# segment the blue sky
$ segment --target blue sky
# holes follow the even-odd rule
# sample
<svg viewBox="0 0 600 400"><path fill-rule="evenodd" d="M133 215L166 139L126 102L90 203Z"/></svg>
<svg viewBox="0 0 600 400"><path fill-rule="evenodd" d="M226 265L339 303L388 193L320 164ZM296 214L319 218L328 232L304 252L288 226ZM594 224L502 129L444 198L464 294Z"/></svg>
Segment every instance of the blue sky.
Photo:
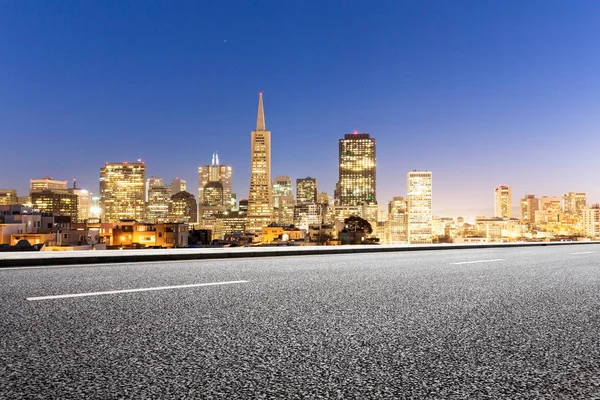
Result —
<svg viewBox="0 0 600 400"><path fill-rule="evenodd" d="M21 196L27 194L29 179L47 176L65 180L77 178L79 185L97 193L99 169L106 161L146 160L149 176L187 179L190 192L197 196L197 167L210 162L212 152L219 151L221 162L234 166L234 190L240 199L248 195L250 135L255 123L258 91L264 92L267 127L272 131L272 176L317 177L320 190L332 194L337 178L338 139L350 131L370 132L377 140L378 202L383 205L394 195L405 195L407 171L424 168L434 172L434 212L439 215L468 216L492 213L494 187L503 183L513 187L513 205L525 194L559 196L568 191L585 191L590 202L600 202L598 179L600 140L600 2L592 1L309 1L0 1L0 188L16 188Z"/></svg>

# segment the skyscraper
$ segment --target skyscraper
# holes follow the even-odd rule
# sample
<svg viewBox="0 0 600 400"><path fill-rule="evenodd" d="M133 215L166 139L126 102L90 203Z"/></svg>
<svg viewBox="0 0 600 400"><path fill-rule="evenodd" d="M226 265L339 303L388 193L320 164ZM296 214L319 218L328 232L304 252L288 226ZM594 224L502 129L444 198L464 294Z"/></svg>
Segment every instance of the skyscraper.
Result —
<svg viewBox="0 0 600 400"><path fill-rule="evenodd" d="M89 217L90 204L91 200L91 195L89 191L85 189L79 188L76 185L76 180L73 180L73 187L66 190L70 193L77 195L78 201L78 206L77 204L78 211L78 215L77 220L81 222L88 219Z"/></svg>
<svg viewBox="0 0 600 400"><path fill-rule="evenodd" d="M262 92L259 97L256 129L251 132L251 174L249 195L248 202L247 225L247 231L260 234L263 227L269 225L273 220L273 201L271 177L271 132L266 129Z"/></svg>
<svg viewBox="0 0 600 400"><path fill-rule="evenodd" d="M139 161L137 162L107 163L100 170L100 206L102 210L104 222L113 223L118 222L123 219L131 219L140 221L144 220L145 208L145 192L146 166L144 162Z"/></svg>
<svg viewBox="0 0 600 400"><path fill-rule="evenodd" d="M175 178L169 186L169 190L172 195L174 195L180 192L184 192L187 191L187 184L186 180L179 178Z"/></svg>
<svg viewBox="0 0 600 400"><path fill-rule="evenodd" d="M539 208L539 200L532 194L527 194L524 198L520 200L520 217L523 222L533 222L535 219L535 213Z"/></svg>
<svg viewBox="0 0 600 400"><path fill-rule="evenodd" d="M232 167L228 165L221 165L219 162L219 155L214 152L211 164L199 167L198 173L199 175L199 192L198 205L216 206L214 193L215 187L221 187L221 199L218 205L225 206L225 209L230 210L235 208L232 192ZM207 190L212 193L206 193ZM221 184L219 186L217 182ZM211 184L207 186L210 182Z"/></svg>
<svg viewBox="0 0 600 400"><path fill-rule="evenodd" d="M388 239L387 243L392 244L399 244L407 242L407 213L408 207L406 198L395 196L388 204L388 214L387 223L388 231L386 236Z"/></svg>
<svg viewBox="0 0 600 400"><path fill-rule="evenodd" d="M279 201L280 196L292 196L292 183L291 179L287 176L277 176L274 181L273 185L274 207L277 208L280 206Z"/></svg>
<svg viewBox="0 0 600 400"><path fill-rule="evenodd" d="M48 213L57 216L69 216L74 223L79 219L78 205L78 195L70 192L65 189L36 189L31 191L31 195L33 207L39 210L43 213Z"/></svg>
<svg viewBox="0 0 600 400"><path fill-rule="evenodd" d="M317 202L317 178L306 177L308 178L300 178L296 180L296 203Z"/></svg>
<svg viewBox="0 0 600 400"><path fill-rule="evenodd" d="M197 203L193 195L185 191L179 191L172 196L169 205L169 219L174 222L195 223L197 222Z"/></svg>
<svg viewBox="0 0 600 400"><path fill-rule="evenodd" d="M164 186L164 182L162 178L152 177L147 180L147 194L146 211L145 220L151 223L163 223L168 221L169 208L172 194L167 186Z"/></svg>
<svg viewBox="0 0 600 400"><path fill-rule="evenodd" d="M412 171L407 174L408 227L408 241L412 244L424 244L432 242L432 171Z"/></svg>
<svg viewBox="0 0 600 400"><path fill-rule="evenodd" d="M15 189L0 189L0 205L3 205L18 204L18 198L17 193Z"/></svg>
<svg viewBox="0 0 600 400"><path fill-rule="evenodd" d="M46 177L42 179L30 179L30 191L39 190L57 189L61 189L66 190L67 188L67 181L62 181L56 180L50 177Z"/></svg>
<svg viewBox="0 0 600 400"><path fill-rule="evenodd" d="M505 185L501 185L496 187L494 191L494 199L495 217L500 218L512 218L512 205L511 188Z"/></svg>
<svg viewBox="0 0 600 400"><path fill-rule="evenodd" d="M339 139L339 179L336 187L335 196L336 204L344 206L354 206L359 205L365 202L371 203L376 203L376 146L375 139L370 137L368 133L355 133L351 134L346 134L343 139Z"/></svg>
<svg viewBox="0 0 600 400"><path fill-rule="evenodd" d="M565 214L576 215L581 216L582 211L586 206L586 193L578 193L570 192L563 195L563 211Z"/></svg>

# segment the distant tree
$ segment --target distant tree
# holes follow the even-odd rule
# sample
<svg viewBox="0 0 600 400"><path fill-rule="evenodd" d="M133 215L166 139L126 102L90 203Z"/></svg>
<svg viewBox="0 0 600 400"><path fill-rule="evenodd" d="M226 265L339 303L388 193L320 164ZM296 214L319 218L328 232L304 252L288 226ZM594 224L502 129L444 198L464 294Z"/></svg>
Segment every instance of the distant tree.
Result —
<svg viewBox="0 0 600 400"><path fill-rule="evenodd" d="M344 224L345 224L347 231L356 232L363 232L366 234L371 234L373 231L371 224L366 220L357 216L350 216L344 220Z"/></svg>

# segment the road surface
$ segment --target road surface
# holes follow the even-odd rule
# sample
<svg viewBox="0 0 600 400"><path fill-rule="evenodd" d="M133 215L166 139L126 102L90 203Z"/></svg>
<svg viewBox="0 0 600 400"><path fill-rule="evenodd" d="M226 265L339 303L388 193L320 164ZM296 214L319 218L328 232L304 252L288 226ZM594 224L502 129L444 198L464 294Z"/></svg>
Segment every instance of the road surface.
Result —
<svg viewBox="0 0 600 400"><path fill-rule="evenodd" d="M55 267L0 269L0 399L236 398L394 398L483 399L600 398L600 245L330 255Z"/></svg>

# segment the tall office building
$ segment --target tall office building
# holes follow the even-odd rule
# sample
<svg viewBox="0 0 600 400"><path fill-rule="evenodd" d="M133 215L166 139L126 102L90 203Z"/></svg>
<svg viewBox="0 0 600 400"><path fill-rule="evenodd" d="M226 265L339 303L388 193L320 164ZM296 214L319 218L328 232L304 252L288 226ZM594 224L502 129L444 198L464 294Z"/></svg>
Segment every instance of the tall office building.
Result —
<svg viewBox="0 0 600 400"><path fill-rule="evenodd" d="M185 191L179 191L172 196L169 205L169 212L170 220L176 222L193 223L197 223L197 203L195 198L192 194Z"/></svg>
<svg viewBox="0 0 600 400"><path fill-rule="evenodd" d="M533 222L535 219L535 213L539 208L539 199L536 198L535 195L529 194L524 197L524 198L520 200L520 217L523 222Z"/></svg>
<svg viewBox="0 0 600 400"><path fill-rule="evenodd" d="M146 193L145 197L146 203L149 199L148 194L151 188L157 186L162 187L164 186L164 182L163 178L159 177L153 177L155 176L148 178L146 182L145 193Z"/></svg>
<svg viewBox="0 0 600 400"><path fill-rule="evenodd" d="M232 167L228 165L221 165L219 162L219 157L217 153L213 155L211 164L199 167L199 193L198 204L202 206L224 206L226 210L233 210L235 207L232 191ZM220 193L219 204L215 204L215 190L218 186Z"/></svg>
<svg viewBox="0 0 600 400"><path fill-rule="evenodd" d="M392 199L388 204L388 212L386 225L388 228L388 232L386 232L387 244L399 244L406 243L407 241L408 204L405 198L397 196Z"/></svg>
<svg viewBox="0 0 600 400"><path fill-rule="evenodd" d="M571 215L577 215L581 216L582 211L586 206L586 193L578 193L570 192L563 195L563 213Z"/></svg>
<svg viewBox="0 0 600 400"><path fill-rule="evenodd" d="M151 223L161 223L168 222L169 212L172 194L169 187L164 185L164 182L162 178L152 177L147 180L147 196L145 220Z"/></svg>
<svg viewBox="0 0 600 400"><path fill-rule="evenodd" d="M308 202L317 202L317 178L306 177L308 178L300 178L296 180L296 201L298 204Z"/></svg>
<svg viewBox="0 0 600 400"><path fill-rule="evenodd" d="M77 222L79 217L78 206L79 200L77 194L71 193L65 189L36 189L31 191L31 196L33 207L43 213L47 213L56 216L70 216L72 222Z"/></svg>
<svg viewBox="0 0 600 400"><path fill-rule="evenodd" d="M582 211L582 222L583 232L584 236L592 238L600 238L600 205L595 204L585 208Z"/></svg>
<svg viewBox="0 0 600 400"><path fill-rule="evenodd" d="M370 137L368 133L356 133L352 134L346 134L343 139L339 139L339 178L336 186L335 197L336 204L344 206L354 206L359 205L365 202L370 203L376 203L376 146L375 139Z"/></svg>
<svg viewBox="0 0 600 400"><path fill-rule="evenodd" d="M505 185L501 185L496 187L494 191L494 199L495 217L500 218L512 218L512 205L511 188Z"/></svg>
<svg viewBox="0 0 600 400"><path fill-rule="evenodd" d="M280 204L279 201L280 197L285 196L292 196L292 183L291 179L287 176L277 176L273 183L273 195L274 199L273 202L274 208L279 208Z"/></svg>
<svg viewBox="0 0 600 400"><path fill-rule="evenodd" d="M257 121L255 130L251 132L251 174L249 195L248 202L247 225L246 227L248 232L260 234L263 227L268 225L273 221L274 215L271 176L271 132L266 129L262 93L260 93L259 97Z"/></svg>
<svg viewBox="0 0 600 400"><path fill-rule="evenodd" d="M137 162L107 163L100 170L100 204L103 214L103 222L113 223L118 222L123 219L130 219L140 221L144 220L145 216L145 197L146 175L146 166L144 162L139 161Z"/></svg>
<svg viewBox="0 0 600 400"><path fill-rule="evenodd" d="M432 171L412 171L407 174L408 227L408 242L412 244L424 244L432 242Z"/></svg>
<svg viewBox="0 0 600 400"><path fill-rule="evenodd" d="M76 180L73 180L73 187L67 190L69 193L77 195L78 203L78 215L77 220L81 221L85 221L89 218L91 202L91 195L89 191L85 189L79 188L76 185Z"/></svg>
<svg viewBox="0 0 600 400"><path fill-rule="evenodd" d="M187 184L186 180L179 178L175 178L169 186L169 190L172 195L174 195L180 192L184 192L187 191Z"/></svg>
<svg viewBox="0 0 600 400"><path fill-rule="evenodd" d="M42 179L30 179L30 192L36 190L60 189L65 190L67 189L67 181L62 181L56 180L50 177L46 177Z"/></svg>
<svg viewBox="0 0 600 400"><path fill-rule="evenodd" d="M535 223L541 223L556 222L560 221L561 217L561 199L558 197L554 197L544 196L539 199L539 208L535 214Z"/></svg>
<svg viewBox="0 0 600 400"><path fill-rule="evenodd" d="M7 205L18 204L18 198L17 193L15 189L0 189L0 205Z"/></svg>

